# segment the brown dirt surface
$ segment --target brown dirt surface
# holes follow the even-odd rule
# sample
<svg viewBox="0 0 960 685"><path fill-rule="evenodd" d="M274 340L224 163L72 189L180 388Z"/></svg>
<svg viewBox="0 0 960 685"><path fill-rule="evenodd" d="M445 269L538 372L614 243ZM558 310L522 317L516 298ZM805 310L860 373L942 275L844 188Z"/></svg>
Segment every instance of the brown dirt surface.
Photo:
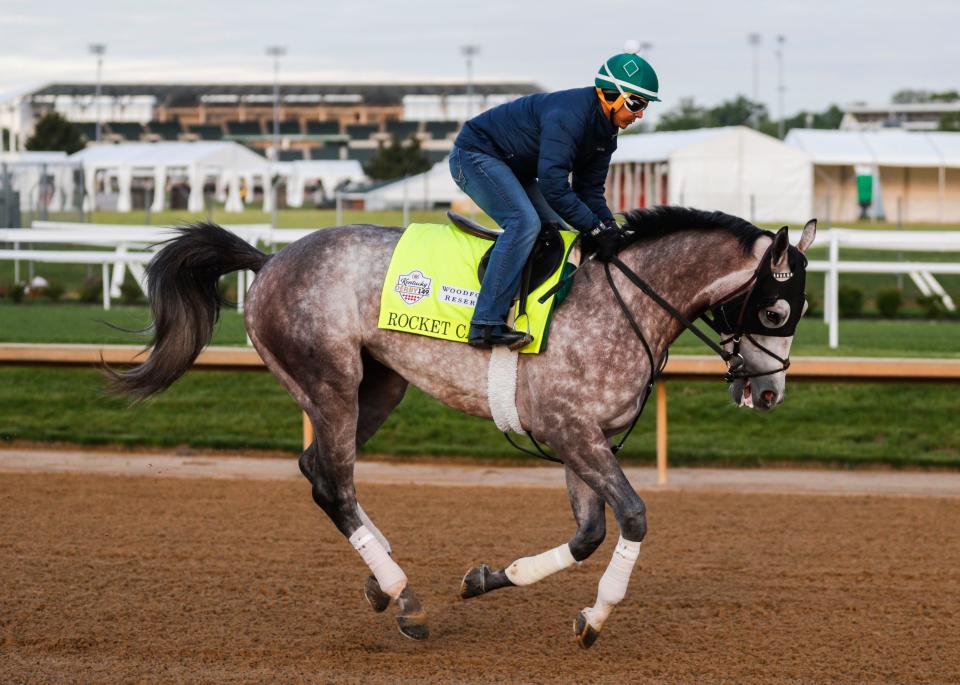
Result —
<svg viewBox="0 0 960 685"><path fill-rule="evenodd" d="M557 546L572 534L572 519L564 492L544 489L360 485L361 501L384 532L430 614L431 637L419 644L399 635L391 613L375 615L360 597L366 570L357 555L312 502L305 482L0 473L0 683L207 683L545 682L658 683L957 683L960 674L960 498L748 494L680 491L646 492L650 528L628 593L592 650L580 651L573 640L572 623L579 609L591 604L617 536L611 519L607 542L590 560L533 586L507 589L463 603L455 596L463 571L479 561L502 567L515 558Z"/></svg>

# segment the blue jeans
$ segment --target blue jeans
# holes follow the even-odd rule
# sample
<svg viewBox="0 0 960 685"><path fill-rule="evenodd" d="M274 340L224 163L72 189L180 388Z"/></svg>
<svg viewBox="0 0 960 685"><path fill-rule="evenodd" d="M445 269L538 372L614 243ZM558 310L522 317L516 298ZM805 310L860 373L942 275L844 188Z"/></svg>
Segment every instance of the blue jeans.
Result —
<svg viewBox="0 0 960 685"><path fill-rule="evenodd" d="M563 225L562 219L547 203L534 180L525 184L520 181L506 163L499 159L482 153L466 151L454 145L449 158L450 169L457 186L503 229L503 233L497 240L491 253L471 322L472 326L504 324L513 298L519 287L523 268L533 248L542 223L555 222Z"/></svg>

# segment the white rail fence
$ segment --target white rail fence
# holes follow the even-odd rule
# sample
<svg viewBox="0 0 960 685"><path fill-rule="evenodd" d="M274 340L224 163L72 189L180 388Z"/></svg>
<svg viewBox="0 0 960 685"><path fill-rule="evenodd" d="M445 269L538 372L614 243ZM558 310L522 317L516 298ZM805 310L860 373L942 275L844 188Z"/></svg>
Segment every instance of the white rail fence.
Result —
<svg viewBox="0 0 960 685"><path fill-rule="evenodd" d="M110 299L120 297L120 288L128 268L144 289L144 265L151 259L158 244L172 237L174 229L170 227L114 225L56 222L35 222L30 229L0 229L0 243L11 243L14 248L0 250L0 260L14 260L15 281L20 282L20 261L29 261L103 265L104 308L109 309ZM836 349L839 344L839 282L841 273L905 274L912 279L921 294L938 296L948 310L955 311L956 306L950 295L935 278L933 274L960 274L960 262L841 260L841 248L892 251L902 254L911 252L960 253L960 231L876 231L840 228L818 232L815 247L827 247L827 260L811 260L808 270L824 274L824 319L829 329L829 346ZM251 244L281 245L291 243L311 233L316 229L277 229L265 224L230 225L227 228ZM238 272L238 310L242 310L245 292L252 276L246 272ZM35 249L37 245L71 245L101 248L97 250Z"/></svg>
<svg viewBox="0 0 960 685"><path fill-rule="evenodd" d="M839 347L839 279L841 273L908 274L922 294L938 296L948 310L955 311L956 307L951 297L932 274L960 274L960 261L949 262L871 261L867 260L843 261L840 255L841 248L866 250L893 251L901 254L912 252L960 254L960 231L877 231L842 228L835 228L818 233L814 247L827 247L828 253L826 260L811 260L807 270L825 273L824 290L824 320L829 330L829 348Z"/></svg>

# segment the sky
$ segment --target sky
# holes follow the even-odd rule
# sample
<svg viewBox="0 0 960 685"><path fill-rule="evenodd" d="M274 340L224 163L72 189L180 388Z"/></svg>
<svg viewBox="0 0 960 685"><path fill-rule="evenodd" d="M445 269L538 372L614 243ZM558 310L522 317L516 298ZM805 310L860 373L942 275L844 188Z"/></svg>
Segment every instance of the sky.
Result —
<svg viewBox="0 0 960 685"><path fill-rule="evenodd" d="M702 105L713 105L740 94L753 97L753 52L746 35L759 33L757 96L778 117L776 37L783 34L784 111L788 116L800 110L822 111L831 103L884 104L898 89L960 90L960 42L954 36L960 21L960 0L791 2L667 0L658 3L618 0L523 2L519 0L413 0L388 2L383 0L231 2L125 0L0 0L0 95L59 81L94 81L95 61L88 53L89 43L105 43L104 82L270 82L273 64L264 52L267 45L284 45L289 53L281 62L281 82L463 80L467 71L460 46L477 45L482 50L474 62L476 80L531 80L549 91L591 84L598 66L631 39L653 44L646 56L659 74L662 104L650 109L654 117L689 96Z"/></svg>

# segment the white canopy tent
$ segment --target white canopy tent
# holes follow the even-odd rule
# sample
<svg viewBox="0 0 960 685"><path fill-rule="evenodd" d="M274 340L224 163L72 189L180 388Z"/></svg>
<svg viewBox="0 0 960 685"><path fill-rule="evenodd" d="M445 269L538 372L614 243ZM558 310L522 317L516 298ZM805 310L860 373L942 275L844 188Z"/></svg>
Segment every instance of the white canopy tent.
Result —
<svg viewBox="0 0 960 685"><path fill-rule="evenodd" d="M215 141L186 142L131 143L91 146L73 155L69 158L83 164L87 192L85 209L95 209L98 173L103 178L115 178L117 183L116 210L131 211L131 189L133 178L153 178L155 188L164 190L154 194L151 210L162 211L166 205L166 187L171 178L183 179L189 188L187 211L199 212L204 209L203 186L211 177L219 188L226 188L226 211L237 212L243 209L240 184L242 179L246 183L248 204L251 199L254 179L259 178L263 188L268 190L270 186L270 162L238 143ZM268 212L271 208L272 194L264 191L263 209Z"/></svg>
<svg viewBox="0 0 960 685"><path fill-rule="evenodd" d="M317 183L324 199L330 199L338 187L347 182L363 182L366 178L359 160L299 160L283 164L281 175L285 177L287 204L291 207L301 207L304 202L304 194L306 186L311 183Z"/></svg>
<svg viewBox="0 0 960 685"><path fill-rule="evenodd" d="M467 196L457 187L450 173L448 161L440 161L429 170L423 173L381 185L365 192L348 194L346 197L364 200L365 209L370 210L397 209L405 206L429 208L438 204L450 205L467 201Z"/></svg>
<svg viewBox="0 0 960 685"><path fill-rule="evenodd" d="M75 190L75 174L81 168L78 163L68 158L65 152L29 151L0 153L0 171L7 174L11 184L11 190L19 193L19 203L21 211L30 211L44 208L49 211L61 211L72 207ZM0 179L0 189L4 180Z"/></svg>
<svg viewBox="0 0 960 685"><path fill-rule="evenodd" d="M792 129L784 142L809 156L816 169L815 188L816 209L826 211L834 220L845 221L855 220L859 213L855 167L866 167L873 171L875 215L907 222L955 222L960 220L960 132L911 132L900 130L865 131Z"/></svg>
<svg viewBox="0 0 960 685"><path fill-rule="evenodd" d="M758 222L804 222L812 216L813 170L808 156L774 138L745 127L739 126L621 136L612 159L607 185L607 201L613 211L664 204L676 204L723 211Z"/></svg>

